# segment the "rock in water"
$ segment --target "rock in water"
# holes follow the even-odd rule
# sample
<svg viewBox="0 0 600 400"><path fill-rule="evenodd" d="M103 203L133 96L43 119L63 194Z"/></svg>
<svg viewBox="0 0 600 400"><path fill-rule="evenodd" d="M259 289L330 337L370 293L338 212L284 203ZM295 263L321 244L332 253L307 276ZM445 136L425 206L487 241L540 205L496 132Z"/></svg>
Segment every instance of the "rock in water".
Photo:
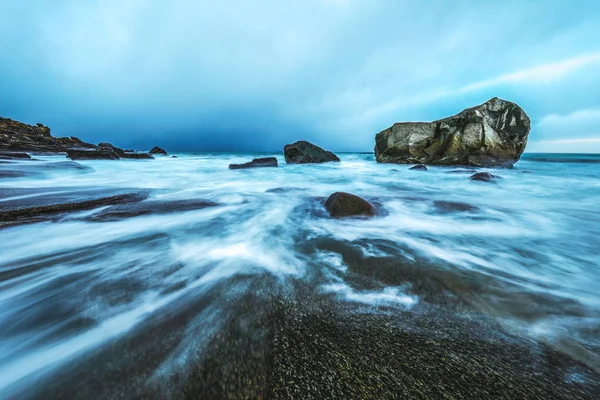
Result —
<svg viewBox="0 0 600 400"><path fill-rule="evenodd" d="M467 109L454 116L429 123L421 122L397 123L376 135L375 155L378 162L387 163L412 164L420 163L444 165L459 165L512 167L519 159L525 148L530 128L530 119L522 109L514 103L497 98L494 98L481 105Z"/></svg>
<svg viewBox="0 0 600 400"><path fill-rule="evenodd" d="M375 215L375 211L372 205L362 198L352 194L343 192L335 192L327 200L325 204L326 209L327 209L332 217L341 217L361 215L370 216Z"/></svg>
<svg viewBox="0 0 600 400"><path fill-rule="evenodd" d="M230 164L228 169L245 169L249 168L268 167L278 167L278 163L276 157L269 157L263 158L254 159L250 162L245 163L241 164Z"/></svg>
<svg viewBox="0 0 600 400"><path fill-rule="evenodd" d="M72 160L119 160L120 158L118 154L110 148L103 147L99 147L95 149L67 149L67 156Z"/></svg>
<svg viewBox="0 0 600 400"><path fill-rule="evenodd" d="M30 157L27 153L13 152L0 152L0 159L9 160L30 159L31 159L31 155Z"/></svg>
<svg viewBox="0 0 600 400"><path fill-rule="evenodd" d="M151 149L149 153L153 155L167 155L168 153L163 149L159 147L155 146L155 147Z"/></svg>
<svg viewBox="0 0 600 400"><path fill-rule="evenodd" d="M299 141L295 143L286 145L284 148L284 155L286 163L293 164L319 163L328 162L339 162L340 160L334 153L325 150L313 144L306 141Z"/></svg>
<svg viewBox="0 0 600 400"><path fill-rule="evenodd" d="M473 174L470 178L470 180L475 181L491 182L496 180L497 178L496 176L490 173L486 172L480 172Z"/></svg>
<svg viewBox="0 0 600 400"><path fill-rule="evenodd" d="M422 164L418 164L414 166L408 169L413 170L427 171L427 169L426 165Z"/></svg>

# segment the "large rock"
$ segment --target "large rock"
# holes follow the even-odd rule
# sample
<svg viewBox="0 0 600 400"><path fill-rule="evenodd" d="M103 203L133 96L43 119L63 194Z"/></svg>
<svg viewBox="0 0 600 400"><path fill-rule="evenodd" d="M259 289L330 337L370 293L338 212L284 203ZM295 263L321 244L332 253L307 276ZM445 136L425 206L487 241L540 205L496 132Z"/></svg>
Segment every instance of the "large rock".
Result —
<svg viewBox="0 0 600 400"><path fill-rule="evenodd" d="M407 164L469 165L476 166L497 166L510 167L518 161L525 148L530 128L530 119L520 107L514 103L497 98L494 98L481 105L467 109L454 116L429 123L421 122L398 123L376 135L375 155L377 162Z"/></svg>
<svg viewBox="0 0 600 400"><path fill-rule="evenodd" d="M268 167L278 167L278 163L276 157L269 157L263 158L254 159L250 162L245 163L241 164L230 164L228 169L245 169L249 168Z"/></svg>
<svg viewBox="0 0 600 400"><path fill-rule="evenodd" d="M375 215L375 211L372 205L360 197L346 192L337 192L330 195L325 204L326 209L327 209L332 217L342 217L362 215L369 216Z"/></svg>
<svg viewBox="0 0 600 400"><path fill-rule="evenodd" d="M151 149L149 153L155 155L165 155L165 157L168 153L163 149L159 147L155 146L155 147Z"/></svg>
<svg viewBox="0 0 600 400"><path fill-rule="evenodd" d="M4 118L0 118L0 150L34 152L49 152L53 153L60 152L65 152L70 148L96 148L93 144L86 143L75 137L54 138L50 133L50 129L42 124L30 125Z"/></svg>
<svg viewBox="0 0 600 400"><path fill-rule="evenodd" d="M317 163L330 162L339 162L340 160L334 153L325 150L317 146L306 141L299 141L295 143L286 145L284 148L284 155L286 163L293 164Z"/></svg>

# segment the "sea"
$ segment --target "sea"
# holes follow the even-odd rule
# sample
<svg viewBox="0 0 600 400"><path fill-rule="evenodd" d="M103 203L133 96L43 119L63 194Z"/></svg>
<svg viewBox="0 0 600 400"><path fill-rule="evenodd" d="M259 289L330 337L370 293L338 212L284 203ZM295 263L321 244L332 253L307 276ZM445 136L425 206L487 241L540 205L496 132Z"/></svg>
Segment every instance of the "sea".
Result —
<svg viewBox="0 0 600 400"><path fill-rule="evenodd" d="M0 228L0 392L15 396L32 382L55 373L77 359L93 353L188 304L204 299L196 317L186 326L198 347L218 334L225 314L242 292L256 288L239 282L267 276L282 290L292 290L293 282L310 280L313 289L349 306L377 314L393 307L412 313L434 299L457 298L496 321L500 330L548 343L597 369L600 352L600 155L570 154L527 154L511 169L428 166L428 171L410 170L410 165L377 164L372 153L341 153L339 163L287 165L281 153L176 153L177 158L166 156L146 161L70 161L63 156L35 156L36 160L6 161L0 164L0 216L3 210L135 193L158 207L101 206L54 214L22 223L10 223ZM361 196L375 206L376 217L331 218L323 206L327 198L338 190ZM184 367L189 341L182 340L149 375ZM231 170L227 166L269 156L277 157L280 167ZM470 181L470 175L484 170L498 177L494 182ZM431 279L436 285L420 284Z"/></svg>

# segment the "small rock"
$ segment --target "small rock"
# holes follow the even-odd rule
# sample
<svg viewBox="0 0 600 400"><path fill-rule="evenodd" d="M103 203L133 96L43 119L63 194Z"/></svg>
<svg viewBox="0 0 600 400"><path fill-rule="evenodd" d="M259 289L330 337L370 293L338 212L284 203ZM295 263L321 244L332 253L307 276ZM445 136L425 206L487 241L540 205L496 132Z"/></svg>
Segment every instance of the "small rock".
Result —
<svg viewBox="0 0 600 400"><path fill-rule="evenodd" d="M326 200L325 207L329 212L332 217L343 217L360 215L371 216L375 215L375 210L372 205L362 198L352 194L343 192L335 192Z"/></svg>
<svg viewBox="0 0 600 400"><path fill-rule="evenodd" d="M168 153L163 149L159 147L155 146L155 147L151 149L149 153L152 154L163 155L167 155Z"/></svg>
<svg viewBox="0 0 600 400"><path fill-rule="evenodd" d="M475 181L492 182L496 180L497 176L487 172L480 172L473 174L470 178L470 180Z"/></svg>
<svg viewBox="0 0 600 400"><path fill-rule="evenodd" d="M327 162L339 162L340 160L334 153L325 150L320 147L306 141L299 141L292 144L289 144L284 147L284 156L287 164L293 164L320 163Z"/></svg>
<svg viewBox="0 0 600 400"><path fill-rule="evenodd" d="M268 167L278 167L278 163L276 157L269 157L263 158L254 159L250 162L245 163L241 164L230 164L228 169L245 169L249 168Z"/></svg>
<svg viewBox="0 0 600 400"><path fill-rule="evenodd" d="M429 169L423 164L418 164L408 169L413 170L427 171L425 170Z"/></svg>

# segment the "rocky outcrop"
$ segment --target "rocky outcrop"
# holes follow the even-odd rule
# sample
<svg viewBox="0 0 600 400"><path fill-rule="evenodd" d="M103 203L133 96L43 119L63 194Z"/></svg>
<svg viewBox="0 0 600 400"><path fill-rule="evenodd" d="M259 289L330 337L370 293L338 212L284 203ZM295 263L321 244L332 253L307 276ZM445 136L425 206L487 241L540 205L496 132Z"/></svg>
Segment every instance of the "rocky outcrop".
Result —
<svg viewBox="0 0 600 400"><path fill-rule="evenodd" d="M241 164L230 164L228 168L233 170L238 169L257 168L262 167L278 167L278 160L274 157L269 157L263 158L254 159L250 162L245 163Z"/></svg>
<svg viewBox="0 0 600 400"><path fill-rule="evenodd" d="M375 215L375 210L372 205L360 197L349 193L341 192L335 192L326 200L325 207L329 212L332 217L342 217L363 215L364 216L371 216Z"/></svg>
<svg viewBox="0 0 600 400"><path fill-rule="evenodd" d="M284 148L284 155L286 163L293 164L319 163L328 162L339 162L340 160L334 153L325 150L320 147L306 141L299 141L295 143L286 145Z"/></svg>
<svg viewBox="0 0 600 400"><path fill-rule="evenodd" d="M530 119L520 107L514 103L497 98L494 98L481 105L467 109L454 116L429 123L421 122L398 123L376 135L375 154L377 162L388 163L413 164L419 163L443 165L465 165L495 167L510 167L518 161L525 148L530 128Z"/></svg>
<svg viewBox="0 0 600 400"><path fill-rule="evenodd" d="M413 170L427 171L428 169L426 165L422 164L418 164L408 169Z"/></svg>
<svg viewBox="0 0 600 400"><path fill-rule="evenodd" d="M93 144L86 143L75 137L70 137L56 138L50 135L50 128L40 124L34 126L4 118L0 118L0 150L13 151L38 152L64 152L70 148L96 148Z"/></svg>
<svg viewBox="0 0 600 400"><path fill-rule="evenodd" d="M159 147L155 146L155 147L151 149L149 153L153 155L168 155L168 153L163 149Z"/></svg>
<svg viewBox="0 0 600 400"><path fill-rule="evenodd" d="M73 160L118 160L122 158L127 159L154 159L152 155L148 153L123 150L108 143L101 143L97 145L86 143L75 137L65 138L56 138L51 136L49 128L41 124L34 126L25 124L8 119L0 118L0 158L9 159L30 157L26 154L17 152L32 152L65 153ZM166 153L163 149L155 148L159 151Z"/></svg>

